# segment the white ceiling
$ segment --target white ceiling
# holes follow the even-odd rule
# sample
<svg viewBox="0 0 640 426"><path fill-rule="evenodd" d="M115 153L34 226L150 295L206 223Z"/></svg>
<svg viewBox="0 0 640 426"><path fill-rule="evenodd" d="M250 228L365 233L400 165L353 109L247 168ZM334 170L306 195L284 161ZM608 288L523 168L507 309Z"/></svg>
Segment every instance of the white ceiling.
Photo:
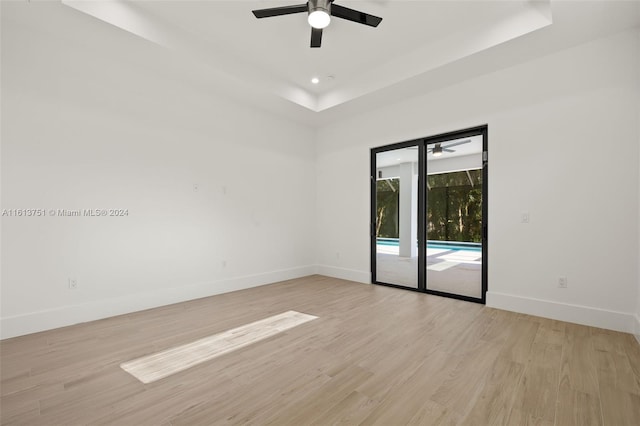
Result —
<svg viewBox="0 0 640 426"><path fill-rule="evenodd" d="M376 154L376 164L377 168L396 166L403 163L417 163L419 159L419 151L413 147L407 147L393 150L380 152Z"/></svg>
<svg viewBox="0 0 640 426"><path fill-rule="evenodd" d="M341 92L361 83L364 77L372 73L376 74L376 86L384 86L401 78L409 72L414 73L417 66L425 67L446 59L452 53L441 51L447 38L455 37L457 44L448 49L475 48L467 46L472 41L482 46L507 40L517 34L549 24L550 20L540 13L541 7L548 7L548 2L534 7L529 1L517 0L496 2L476 1L457 2L445 1L399 1L377 0L362 1L344 0L336 3L383 17L383 22L377 29L335 18L324 32L322 48L314 49L309 48L310 29L304 13L257 20L250 11L254 9L304 3L299 0L278 0L273 1L137 1L134 5L155 19L160 19L205 43L208 51L236 59L251 69L260 70L257 77L260 84L266 85L275 80L286 86L303 90L316 99L316 105L306 105L303 100L291 97L291 101L298 102L312 110L324 110L334 97L346 97ZM516 30L505 28L507 23L517 18L522 25L526 19L531 20ZM497 32L491 41L479 39L490 31ZM315 76L321 78L321 84L313 85L310 80ZM328 80L329 75L336 77L333 81ZM380 68L385 72L374 72ZM374 86L365 90L375 90Z"/></svg>
<svg viewBox="0 0 640 426"><path fill-rule="evenodd" d="M335 18L324 32L321 49L309 48L310 28L303 13L257 20L250 11L255 9L303 3L299 0L231 1L200 0L140 1L111 0L105 1L61 0L63 5L84 13L150 42L150 62L159 45L192 83L219 90L267 110L310 125L321 125L351 114L358 113L505 67L592 39L640 25L640 1L615 1L593 2L547 0L465 1L450 1L335 0L339 4L384 18L378 29ZM312 76L322 80L317 86L310 83ZM114 36L114 49L120 40Z"/></svg>

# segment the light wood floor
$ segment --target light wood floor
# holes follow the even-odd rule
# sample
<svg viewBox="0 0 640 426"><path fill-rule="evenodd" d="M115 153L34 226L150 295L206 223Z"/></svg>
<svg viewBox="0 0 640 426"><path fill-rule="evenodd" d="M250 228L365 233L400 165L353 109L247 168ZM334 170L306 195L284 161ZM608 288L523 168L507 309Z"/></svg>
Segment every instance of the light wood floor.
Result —
<svg viewBox="0 0 640 426"><path fill-rule="evenodd" d="M172 425L215 424L428 424L640 425L640 346L631 335L490 309L480 305L379 286L359 284L318 276L300 279L2 341L1 348L1 424L63 424ZM292 309L320 317L276 336L145 386L118 366L123 362L245 324Z"/></svg>

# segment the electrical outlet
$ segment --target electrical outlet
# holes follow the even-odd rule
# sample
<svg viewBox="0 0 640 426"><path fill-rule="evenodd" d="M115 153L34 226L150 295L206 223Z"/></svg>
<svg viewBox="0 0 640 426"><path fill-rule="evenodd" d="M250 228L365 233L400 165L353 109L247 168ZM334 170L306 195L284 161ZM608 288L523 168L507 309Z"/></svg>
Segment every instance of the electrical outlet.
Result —
<svg viewBox="0 0 640 426"><path fill-rule="evenodd" d="M73 290L77 289L78 285L77 279L73 278L68 278L68 288L72 290Z"/></svg>
<svg viewBox="0 0 640 426"><path fill-rule="evenodd" d="M568 284L567 281L567 277L561 276L558 280L558 287L561 288L567 288Z"/></svg>
<svg viewBox="0 0 640 426"><path fill-rule="evenodd" d="M524 223L529 223L530 221L530 217L529 212L522 212L521 215L521 222Z"/></svg>

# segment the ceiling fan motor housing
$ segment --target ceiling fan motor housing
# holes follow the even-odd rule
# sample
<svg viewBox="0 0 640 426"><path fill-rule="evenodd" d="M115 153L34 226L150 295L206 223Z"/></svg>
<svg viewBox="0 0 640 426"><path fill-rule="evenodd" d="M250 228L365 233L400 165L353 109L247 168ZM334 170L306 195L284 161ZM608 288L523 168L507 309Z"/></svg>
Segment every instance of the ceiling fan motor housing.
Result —
<svg viewBox="0 0 640 426"><path fill-rule="evenodd" d="M329 15L331 15L331 1L329 0L309 0L307 4L308 4L308 8L309 14L310 14L316 11L319 11L327 13Z"/></svg>

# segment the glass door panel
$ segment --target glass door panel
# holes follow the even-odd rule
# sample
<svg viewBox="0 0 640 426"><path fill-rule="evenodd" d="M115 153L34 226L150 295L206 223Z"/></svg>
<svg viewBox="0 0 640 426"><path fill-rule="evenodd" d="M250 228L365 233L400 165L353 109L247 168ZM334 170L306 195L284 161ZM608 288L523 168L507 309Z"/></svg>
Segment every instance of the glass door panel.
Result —
<svg viewBox="0 0 640 426"><path fill-rule="evenodd" d="M419 149L417 145L375 153L375 218L373 222L375 239L375 282L390 284L413 288L418 288L418 205Z"/></svg>
<svg viewBox="0 0 640 426"><path fill-rule="evenodd" d="M479 299L483 297L482 276L483 206L483 138L481 134L476 136L447 140L427 145L426 220L427 245L426 256L426 286L428 290Z"/></svg>

